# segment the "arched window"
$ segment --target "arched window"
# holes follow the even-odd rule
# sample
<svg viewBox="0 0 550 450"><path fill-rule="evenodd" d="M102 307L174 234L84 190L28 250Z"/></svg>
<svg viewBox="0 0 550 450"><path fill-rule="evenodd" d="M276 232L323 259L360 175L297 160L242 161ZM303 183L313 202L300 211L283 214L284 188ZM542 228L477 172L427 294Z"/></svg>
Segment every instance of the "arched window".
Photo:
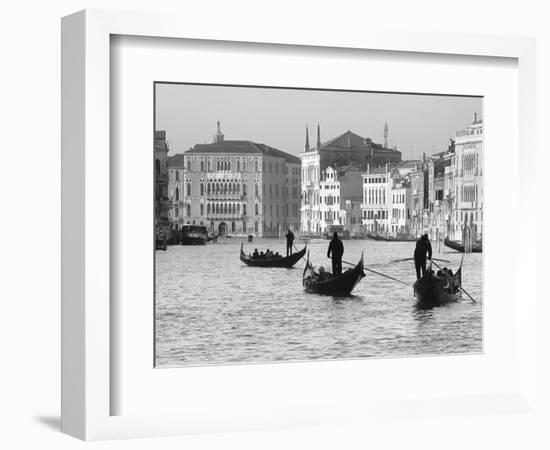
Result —
<svg viewBox="0 0 550 450"><path fill-rule="evenodd" d="M204 194L204 183L201 183L200 186L200 195L203 196Z"/></svg>
<svg viewBox="0 0 550 450"><path fill-rule="evenodd" d="M176 187L175 192L175 200L178 201L179 201L179 189L180 188Z"/></svg>
<svg viewBox="0 0 550 450"><path fill-rule="evenodd" d="M237 159L237 172L241 171L240 170L240 159Z"/></svg>
<svg viewBox="0 0 550 450"><path fill-rule="evenodd" d="M246 160L243 160L243 166L242 171L245 172L246 172Z"/></svg>
<svg viewBox="0 0 550 450"><path fill-rule="evenodd" d="M176 181L180 181L180 177L179 172L177 169L175 172L175 179Z"/></svg>
<svg viewBox="0 0 550 450"><path fill-rule="evenodd" d="M200 214L201 216L204 215L204 204L201 203L200 206Z"/></svg>
<svg viewBox="0 0 550 450"><path fill-rule="evenodd" d="M207 214L210 214L211 212L211 205L209 204L207 204Z"/></svg>
<svg viewBox="0 0 550 450"><path fill-rule="evenodd" d="M259 205L257 204L255 204L255 215L258 215L259 213Z"/></svg>
<svg viewBox="0 0 550 450"><path fill-rule="evenodd" d="M204 161L201 160L200 165L200 171L203 172L204 172Z"/></svg>
<svg viewBox="0 0 550 450"><path fill-rule="evenodd" d="M175 209L175 217L178 218L179 218L179 209L177 206Z"/></svg>
<svg viewBox="0 0 550 450"><path fill-rule="evenodd" d="M247 191L247 187L246 183L243 183L243 195L246 195Z"/></svg>
<svg viewBox="0 0 550 450"><path fill-rule="evenodd" d="M246 215L247 214L246 209L246 204L243 204L243 215Z"/></svg>
<svg viewBox="0 0 550 450"><path fill-rule="evenodd" d="M161 169L161 164L159 159L156 159L155 162L155 171L156 175L160 175Z"/></svg>
<svg viewBox="0 0 550 450"><path fill-rule="evenodd" d="M259 188L257 182L255 185L255 196L258 197L259 195Z"/></svg>
<svg viewBox="0 0 550 450"><path fill-rule="evenodd" d="M231 224L231 229L234 234L235 231L235 227L236 229L235 223L233 220Z"/></svg>
<svg viewBox="0 0 550 450"><path fill-rule="evenodd" d="M190 217L191 215L191 205L189 204L187 204L187 216Z"/></svg>
<svg viewBox="0 0 550 450"><path fill-rule="evenodd" d="M258 233L258 222L255 222L255 228L254 226L255 232L256 233Z"/></svg>
<svg viewBox="0 0 550 450"><path fill-rule="evenodd" d="M242 225L243 232L246 232L247 228L247 227L246 221L244 221L243 220Z"/></svg>
<svg viewBox="0 0 550 450"><path fill-rule="evenodd" d="M220 212L220 205L218 204L216 204L216 209L215 207L216 211L215 210L216 214L219 214Z"/></svg>
<svg viewBox="0 0 550 450"><path fill-rule="evenodd" d="M191 196L191 184L189 181L187 184L187 196Z"/></svg>
<svg viewBox="0 0 550 450"><path fill-rule="evenodd" d="M255 172L258 172L259 170L258 171L259 167L257 159L255 162Z"/></svg>
<svg viewBox="0 0 550 450"><path fill-rule="evenodd" d="M210 158L207 163L208 172L212 171L211 170L211 163Z"/></svg>
<svg viewBox="0 0 550 450"><path fill-rule="evenodd" d="M207 194L211 194L211 183L208 183L207 186Z"/></svg>
<svg viewBox="0 0 550 450"><path fill-rule="evenodd" d="M228 205L226 204L224 204L224 214L227 214L228 212Z"/></svg>
<svg viewBox="0 0 550 450"><path fill-rule="evenodd" d="M237 186L237 193L240 193L240 183L238 183Z"/></svg>
<svg viewBox="0 0 550 450"><path fill-rule="evenodd" d="M237 214L241 215L240 214L241 210L240 204L237 204Z"/></svg>
<svg viewBox="0 0 550 450"><path fill-rule="evenodd" d="M187 170L190 171L191 171L191 161L189 158L187 161Z"/></svg>
<svg viewBox="0 0 550 450"><path fill-rule="evenodd" d="M230 171L231 171L231 161L228 161L227 164L227 170Z"/></svg>

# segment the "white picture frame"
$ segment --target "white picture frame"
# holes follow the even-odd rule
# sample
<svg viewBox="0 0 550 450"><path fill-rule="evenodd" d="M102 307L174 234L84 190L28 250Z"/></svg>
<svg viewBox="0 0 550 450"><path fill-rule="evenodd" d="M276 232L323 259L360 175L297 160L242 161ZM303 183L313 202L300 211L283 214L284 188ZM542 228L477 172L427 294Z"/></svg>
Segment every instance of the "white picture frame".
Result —
<svg viewBox="0 0 550 450"><path fill-rule="evenodd" d="M114 332L110 299L112 291L110 229L111 225L110 192L112 177L109 150L111 142L110 119L110 40L112 35L192 39L231 42L295 45L339 49L366 49L380 51L510 58L518 61L519 90L518 111L519 148L523 154L534 155L536 147L535 136L535 45L533 39L442 34L391 33L372 29L359 34L353 29L328 36L321 30L304 32L266 26L234 27L217 23L215 29L187 18L167 15L88 10L65 17L62 22L62 352L62 432L87 440L168 435L225 430L237 430L341 421L354 416L356 420L371 420L378 415L388 416L391 407L383 401L333 404L329 413L313 404L298 409L276 405L269 411L250 411L240 423L231 420L231 405L220 405L220 413L184 411L180 413L111 415L113 390L118 387L112 382L110 368L117 355L112 352L110 335ZM517 318L518 352L520 365L515 389L496 395L473 394L462 399L444 398L435 400L442 411L452 410L454 414L497 413L504 405L520 413L536 407L536 328L537 294L534 286L526 286ZM530 174L529 157L519 160L518 212L535 224L534 181ZM535 243L526 242L517 252L517 260L536 261ZM529 279L529 267L520 265L517 272L518 282ZM406 407L410 414L418 414L422 399L410 402ZM255 370L277 370L266 366ZM310 372L319 366L310 365ZM252 370L242 366L239 371Z"/></svg>

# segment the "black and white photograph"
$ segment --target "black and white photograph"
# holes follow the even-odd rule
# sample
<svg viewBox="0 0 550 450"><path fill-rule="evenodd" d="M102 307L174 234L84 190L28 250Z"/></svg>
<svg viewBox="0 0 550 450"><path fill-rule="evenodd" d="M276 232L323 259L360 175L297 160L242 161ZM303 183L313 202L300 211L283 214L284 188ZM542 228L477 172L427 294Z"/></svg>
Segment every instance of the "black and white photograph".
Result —
<svg viewBox="0 0 550 450"><path fill-rule="evenodd" d="M169 367L466 354L483 353L483 98L479 96L310 89L287 87L218 85L160 82L154 83L154 226L152 232L155 256L154 330L155 367Z"/></svg>

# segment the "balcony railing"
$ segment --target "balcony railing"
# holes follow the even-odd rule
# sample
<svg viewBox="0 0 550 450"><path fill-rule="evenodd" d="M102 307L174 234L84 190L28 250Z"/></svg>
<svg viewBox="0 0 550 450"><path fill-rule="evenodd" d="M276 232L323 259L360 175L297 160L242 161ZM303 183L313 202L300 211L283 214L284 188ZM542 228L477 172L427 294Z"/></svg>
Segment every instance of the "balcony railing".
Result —
<svg viewBox="0 0 550 450"><path fill-rule="evenodd" d="M228 200L244 200L248 198L249 198L247 194L235 193L207 193L206 196L207 200L213 200L211 201L221 200L219 201Z"/></svg>
<svg viewBox="0 0 550 450"><path fill-rule="evenodd" d="M215 214L209 213L211 214L207 214L207 220L210 221L221 221L219 220L225 221L244 220L248 217L246 216L241 214L235 213L236 214L226 213L221 213Z"/></svg>

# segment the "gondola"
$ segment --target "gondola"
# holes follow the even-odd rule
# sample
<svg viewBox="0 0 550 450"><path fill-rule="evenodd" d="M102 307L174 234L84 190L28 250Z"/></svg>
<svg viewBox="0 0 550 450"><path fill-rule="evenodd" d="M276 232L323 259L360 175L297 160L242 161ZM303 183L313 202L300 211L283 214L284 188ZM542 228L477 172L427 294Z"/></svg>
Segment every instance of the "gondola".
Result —
<svg viewBox="0 0 550 450"><path fill-rule="evenodd" d="M356 266L337 277L331 277L322 281L319 280L319 274L315 272L310 262L308 253L306 265L303 275L303 285L306 291L310 293L314 293L326 295L341 296L345 296L350 295L353 290L365 275L364 271L363 254L361 256L360 260Z"/></svg>
<svg viewBox="0 0 550 450"><path fill-rule="evenodd" d="M445 237L444 241L444 245L450 248L459 252L464 253L465 251L465 246L460 242L451 240ZM472 246L471 252L476 253L482 253L482 242L478 241Z"/></svg>
<svg viewBox="0 0 550 450"><path fill-rule="evenodd" d="M286 268L290 268L300 260L305 254L307 247L307 245L301 250L289 256L283 257L253 258L245 254L243 248L243 243L241 243L240 258L242 262L249 266L256 267Z"/></svg>
<svg viewBox="0 0 550 450"><path fill-rule="evenodd" d="M462 266L462 260L460 266L452 277L438 277L431 271L432 263L430 262L426 272L420 279L415 282L413 286L416 299L416 306L421 309L429 309L455 302L461 299L461 290L462 274L461 270Z"/></svg>

